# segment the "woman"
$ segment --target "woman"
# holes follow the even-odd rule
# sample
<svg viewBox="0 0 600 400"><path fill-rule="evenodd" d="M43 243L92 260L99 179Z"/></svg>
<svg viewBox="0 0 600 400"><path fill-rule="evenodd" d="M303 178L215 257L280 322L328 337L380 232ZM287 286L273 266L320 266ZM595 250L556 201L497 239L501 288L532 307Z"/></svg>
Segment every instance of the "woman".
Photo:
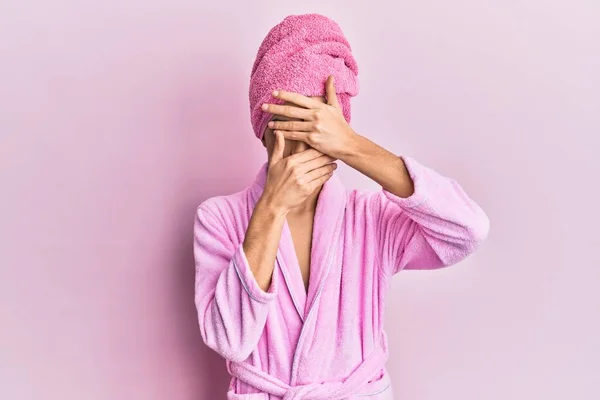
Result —
<svg viewBox="0 0 600 400"><path fill-rule="evenodd" d="M268 33L259 49L250 80L250 105L253 130L267 150L267 158L252 184L240 192L206 199L198 208L195 221L196 301L202 338L208 346L224 357L231 378L228 399L342 399L353 398L392 399L392 389L386 368L387 338L383 328L385 295L392 276L404 269L432 269L452 265L470 255L487 237L490 222L480 207L470 199L456 181L443 176L406 156L396 156L350 128L350 98L358 93L357 66L344 35L335 22L319 14L290 15ZM382 185L380 191L347 190L334 173L338 159Z"/></svg>

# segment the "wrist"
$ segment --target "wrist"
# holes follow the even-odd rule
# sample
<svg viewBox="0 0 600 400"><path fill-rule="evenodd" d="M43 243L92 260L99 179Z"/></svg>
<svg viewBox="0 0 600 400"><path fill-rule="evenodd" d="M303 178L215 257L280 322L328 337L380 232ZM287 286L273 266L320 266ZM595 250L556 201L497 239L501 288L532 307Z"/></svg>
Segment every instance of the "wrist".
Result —
<svg viewBox="0 0 600 400"><path fill-rule="evenodd" d="M339 159L345 163L347 159L358 156L360 151L362 147L361 144L364 139L362 136L355 132L351 132L353 133L347 137L340 153L340 154L335 157Z"/></svg>
<svg viewBox="0 0 600 400"><path fill-rule="evenodd" d="M271 195L269 193L263 192L255 207L255 211L257 209L269 217L274 219L283 218L287 217L287 210L282 206L278 205L275 198Z"/></svg>

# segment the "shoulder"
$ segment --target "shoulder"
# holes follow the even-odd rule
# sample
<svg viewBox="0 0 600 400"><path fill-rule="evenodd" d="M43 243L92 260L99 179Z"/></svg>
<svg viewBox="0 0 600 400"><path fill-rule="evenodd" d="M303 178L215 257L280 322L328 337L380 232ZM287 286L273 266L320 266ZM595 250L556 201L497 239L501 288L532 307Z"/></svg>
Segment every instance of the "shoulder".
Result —
<svg viewBox="0 0 600 400"><path fill-rule="evenodd" d="M381 203L381 191L377 191L364 189L351 188L346 190L347 194L347 205L349 209L356 211L362 211L373 212L379 210Z"/></svg>
<svg viewBox="0 0 600 400"><path fill-rule="evenodd" d="M196 216L203 216L224 225L228 225L245 215L247 209L248 211L249 188L247 188L234 193L214 196L208 198L199 204L196 209Z"/></svg>

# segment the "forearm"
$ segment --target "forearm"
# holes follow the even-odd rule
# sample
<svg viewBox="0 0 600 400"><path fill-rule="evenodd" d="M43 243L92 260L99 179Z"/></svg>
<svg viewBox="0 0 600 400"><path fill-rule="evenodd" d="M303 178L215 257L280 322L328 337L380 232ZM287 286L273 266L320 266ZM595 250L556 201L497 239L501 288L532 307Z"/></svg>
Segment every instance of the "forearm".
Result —
<svg viewBox="0 0 600 400"><path fill-rule="evenodd" d="M251 269L258 284L262 290L267 291L271 283L272 275L274 268L277 251L286 215L284 212L271 206L269 199L265 197L261 197L254 208L245 237L243 244L243 249Z"/></svg>
<svg viewBox="0 0 600 400"><path fill-rule="evenodd" d="M402 158L392 153L365 137L358 134L354 134L346 147L346 151L339 157L343 162L380 184L383 188L400 197L406 198L413 194L414 190L414 184L410 176L406 166Z"/></svg>

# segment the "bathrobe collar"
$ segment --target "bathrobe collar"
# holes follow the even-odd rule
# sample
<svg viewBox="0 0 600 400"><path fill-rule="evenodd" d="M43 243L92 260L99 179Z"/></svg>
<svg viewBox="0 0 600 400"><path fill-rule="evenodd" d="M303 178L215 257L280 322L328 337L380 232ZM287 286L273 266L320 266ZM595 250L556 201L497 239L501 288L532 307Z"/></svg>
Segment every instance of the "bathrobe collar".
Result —
<svg viewBox="0 0 600 400"><path fill-rule="evenodd" d="M277 260L284 276L285 283L291 295L299 315L305 323L310 316L310 311L317 300L333 263L342 262L337 253L342 237L341 233L346 203L346 189L335 173L325 182L318 196L314 219L310 260L310 272L308 293L306 293L290 229L287 220L285 220L278 249ZM252 210L263 192L267 177L268 161L266 161L259 170L253 183L250 187Z"/></svg>

